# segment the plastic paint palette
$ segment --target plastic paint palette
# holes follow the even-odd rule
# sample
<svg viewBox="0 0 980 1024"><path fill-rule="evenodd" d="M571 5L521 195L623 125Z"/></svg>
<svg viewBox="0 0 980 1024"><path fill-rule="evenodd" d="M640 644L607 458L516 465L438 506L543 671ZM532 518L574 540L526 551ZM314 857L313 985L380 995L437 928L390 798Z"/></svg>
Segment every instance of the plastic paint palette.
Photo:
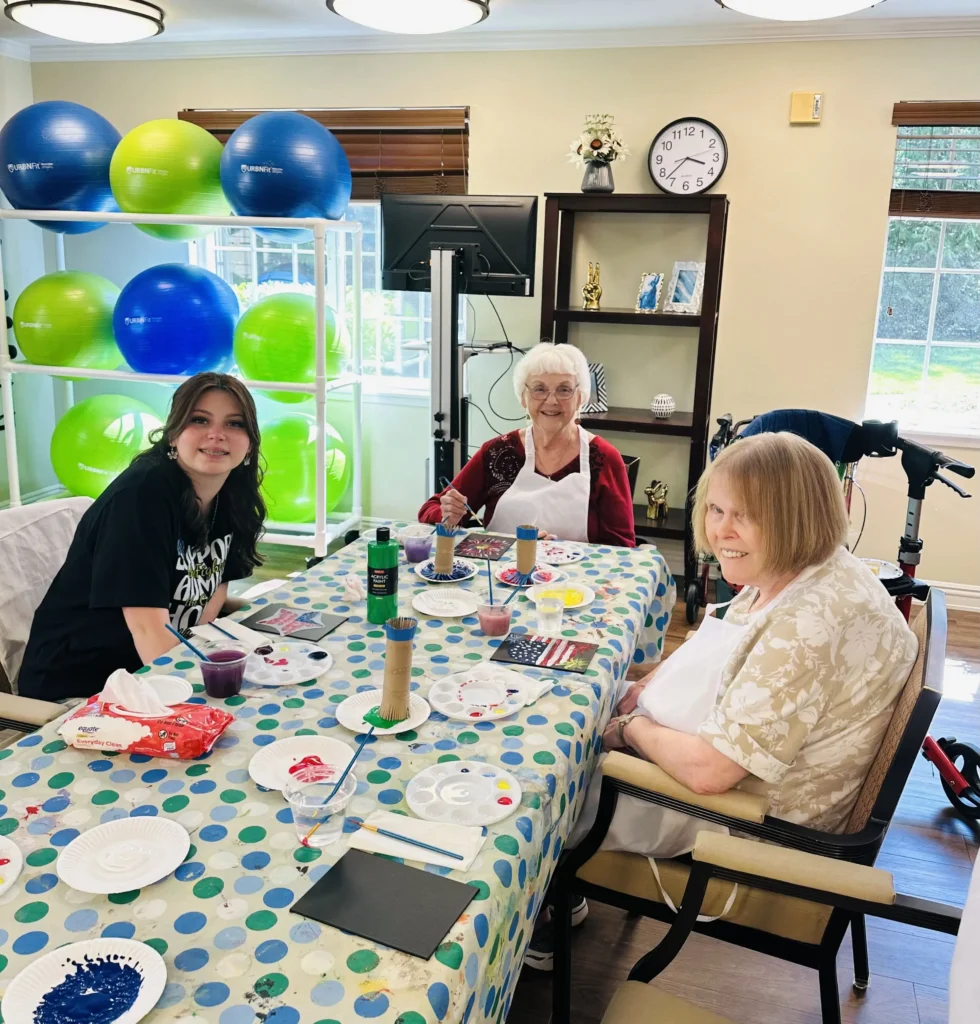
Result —
<svg viewBox="0 0 980 1024"><path fill-rule="evenodd" d="M525 683L521 675L508 669L481 667L467 672L457 673L434 682L430 687L428 699L433 709L453 720L470 722L491 721L508 717L523 708L527 699Z"/></svg>
<svg viewBox="0 0 980 1024"><path fill-rule="evenodd" d="M509 773L494 765L473 761L457 761L434 765L415 776L406 788L406 800L410 809L417 815L425 820L477 826L491 825L506 818L520 806L522 792L517 779Z"/></svg>
<svg viewBox="0 0 980 1024"><path fill-rule="evenodd" d="M279 640L258 647L248 656L244 677L247 683L261 686L276 687L294 685L317 678L327 672L333 665L333 657L316 644L293 640Z"/></svg>

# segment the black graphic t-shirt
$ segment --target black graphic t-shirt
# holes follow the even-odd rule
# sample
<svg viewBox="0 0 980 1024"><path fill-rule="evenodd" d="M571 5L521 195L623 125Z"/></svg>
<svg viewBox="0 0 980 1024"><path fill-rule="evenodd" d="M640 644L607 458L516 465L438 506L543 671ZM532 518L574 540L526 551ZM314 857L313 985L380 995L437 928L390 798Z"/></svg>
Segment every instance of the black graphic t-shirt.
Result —
<svg viewBox="0 0 980 1024"><path fill-rule="evenodd" d="M136 670L142 663L122 614L124 607L167 608L172 626L181 632L198 624L205 607L220 584L248 575L234 541L227 508L223 509L220 497L207 543L195 547L185 542L181 525L180 496L184 475L176 463L139 461L120 475L82 517L65 561L35 615L18 683L21 695L51 700L96 694L114 669Z"/></svg>

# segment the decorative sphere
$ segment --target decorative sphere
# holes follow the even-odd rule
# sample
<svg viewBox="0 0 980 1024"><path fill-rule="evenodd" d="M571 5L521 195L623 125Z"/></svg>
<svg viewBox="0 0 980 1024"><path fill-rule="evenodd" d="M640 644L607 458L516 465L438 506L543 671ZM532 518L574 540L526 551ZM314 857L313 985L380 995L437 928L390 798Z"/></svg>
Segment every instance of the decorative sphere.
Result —
<svg viewBox="0 0 980 1024"><path fill-rule="evenodd" d="M666 419L670 417L676 409L676 403L672 396L668 394L663 393L657 395L653 400L650 407L654 417L658 419Z"/></svg>

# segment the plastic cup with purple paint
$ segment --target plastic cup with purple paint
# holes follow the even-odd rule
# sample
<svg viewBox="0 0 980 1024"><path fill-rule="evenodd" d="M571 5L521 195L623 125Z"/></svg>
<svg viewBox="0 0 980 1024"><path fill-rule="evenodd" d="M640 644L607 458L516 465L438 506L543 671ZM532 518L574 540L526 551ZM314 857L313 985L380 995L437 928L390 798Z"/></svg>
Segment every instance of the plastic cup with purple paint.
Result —
<svg viewBox="0 0 980 1024"><path fill-rule="evenodd" d="M247 645L230 641L202 645L202 651L209 660L200 664L207 696L216 699L225 699L239 694L242 686L246 664L250 651Z"/></svg>

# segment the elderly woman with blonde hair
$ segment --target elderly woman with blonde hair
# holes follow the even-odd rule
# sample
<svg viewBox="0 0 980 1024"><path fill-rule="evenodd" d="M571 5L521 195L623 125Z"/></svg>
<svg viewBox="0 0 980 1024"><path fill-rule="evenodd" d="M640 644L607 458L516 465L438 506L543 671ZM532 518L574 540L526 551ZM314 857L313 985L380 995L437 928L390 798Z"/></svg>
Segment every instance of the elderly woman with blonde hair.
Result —
<svg viewBox="0 0 980 1024"><path fill-rule="evenodd" d="M565 540L635 547L632 495L623 458L610 443L585 431L577 422L591 385L587 361L581 351L571 345L542 342L521 359L514 371L514 390L530 421L527 427L492 439L478 450L448 487L430 498L418 513L420 522L469 525L468 505L477 512L484 508L483 521L493 532L513 534L518 525L535 524L542 535Z"/></svg>
<svg viewBox="0 0 980 1024"><path fill-rule="evenodd" d="M767 797L770 815L833 833L843 830L917 655L917 640L877 577L844 546L849 528L839 478L830 460L808 441L790 433L766 433L741 440L720 454L699 480L693 512L696 543L701 552L715 554L726 581L742 588L721 619L708 610L698 632L623 696L603 736L604 750L621 749L654 763L687 788L701 794L718 794L735 787ZM600 849L644 854L650 858L678 856L692 849L698 832L725 828L622 795ZM592 785L568 846L580 843L595 821L600 786ZM550 936L536 932L525 962L538 969L550 969Z"/></svg>

